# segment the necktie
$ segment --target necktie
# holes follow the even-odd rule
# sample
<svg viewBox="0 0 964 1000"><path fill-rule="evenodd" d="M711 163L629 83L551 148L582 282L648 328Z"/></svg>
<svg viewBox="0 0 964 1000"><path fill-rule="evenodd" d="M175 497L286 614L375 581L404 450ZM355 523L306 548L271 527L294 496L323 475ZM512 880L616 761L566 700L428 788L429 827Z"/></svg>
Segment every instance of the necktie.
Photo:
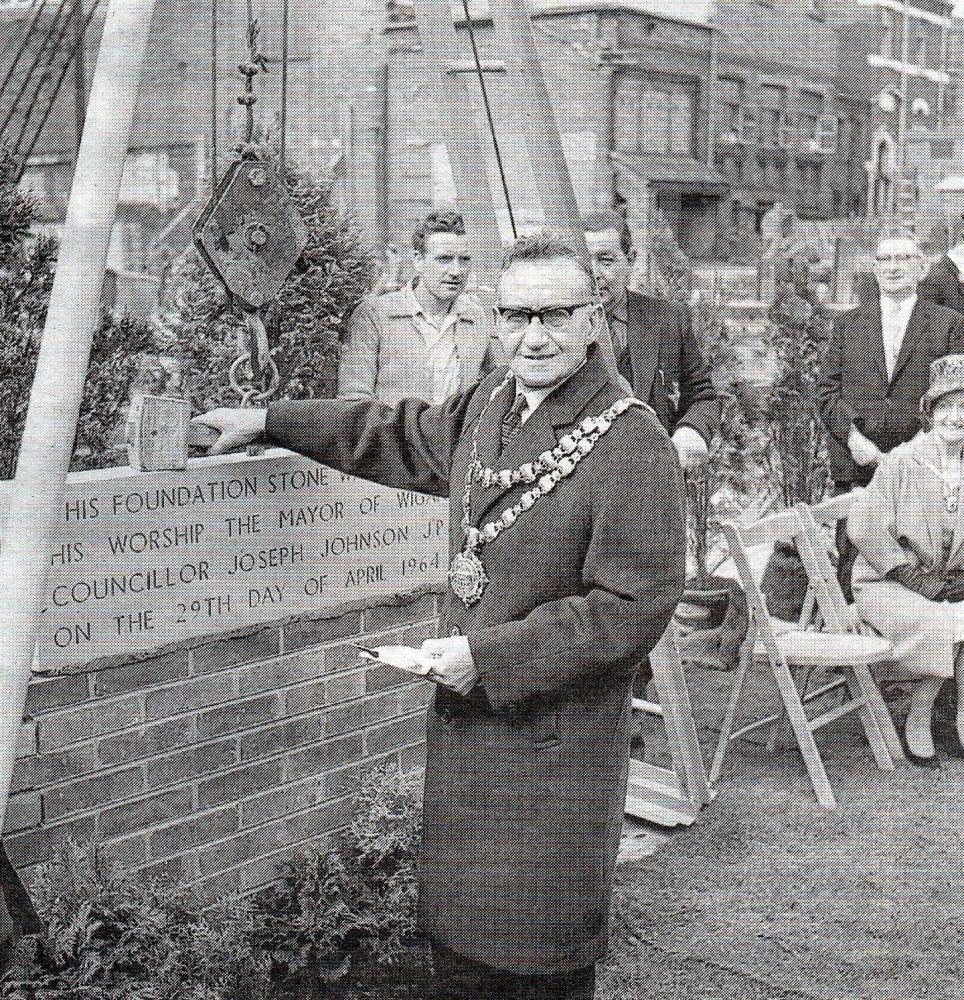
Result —
<svg viewBox="0 0 964 1000"><path fill-rule="evenodd" d="M524 395L518 393L512 406L504 417L501 428L501 449L504 450L518 432L522 423L522 415L526 405L526 400Z"/></svg>

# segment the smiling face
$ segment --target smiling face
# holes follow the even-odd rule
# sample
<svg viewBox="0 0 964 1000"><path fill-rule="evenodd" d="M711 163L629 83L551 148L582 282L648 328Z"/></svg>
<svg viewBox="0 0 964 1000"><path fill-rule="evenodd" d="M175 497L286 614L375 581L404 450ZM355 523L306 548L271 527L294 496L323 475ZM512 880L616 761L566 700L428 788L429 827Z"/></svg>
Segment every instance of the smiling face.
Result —
<svg viewBox="0 0 964 1000"><path fill-rule="evenodd" d="M874 273L882 293L889 296L902 297L913 293L923 275L924 259L920 249L911 240L894 239L881 241L877 249L874 262Z"/></svg>
<svg viewBox="0 0 964 1000"><path fill-rule="evenodd" d="M615 227L598 231L587 231L585 235L590 255L593 274L604 306L607 310L622 300L626 293L631 271L631 263L622 246L620 233Z"/></svg>
<svg viewBox="0 0 964 1000"><path fill-rule="evenodd" d="M948 446L960 446L964 441L964 391L955 391L939 398L934 404L932 410L932 418L934 433Z"/></svg>
<svg viewBox="0 0 964 1000"><path fill-rule="evenodd" d="M432 233L425 239L425 252L414 257L414 269L425 291L439 300L445 302L454 300L465 289L471 262L466 236L453 233Z"/></svg>
<svg viewBox="0 0 964 1000"><path fill-rule="evenodd" d="M511 369L520 383L531 388L545 388L561 382L581 365L598 332L599 310L594 301L588 277L573 260L559 257L547 260L522 260L511 264L499 282L499 338L509 360ZM529 315L538 310L540 317Z"/></svg>

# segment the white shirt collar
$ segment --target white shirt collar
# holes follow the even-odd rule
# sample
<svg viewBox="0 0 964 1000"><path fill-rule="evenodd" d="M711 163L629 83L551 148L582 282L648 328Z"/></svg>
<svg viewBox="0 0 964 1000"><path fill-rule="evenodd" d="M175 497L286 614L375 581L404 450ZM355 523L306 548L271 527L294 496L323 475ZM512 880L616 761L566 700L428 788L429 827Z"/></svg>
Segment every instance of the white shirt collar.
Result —
<svg viewBox="0 0 964 1000"><path fill-rule="evenodd" d="M917 298L916 294L914 294L902 299L897 299L881 294L880 301L882 314L888 315L909 316L916 304Z"/></svg>
<svg viewBox="0 0 964 1000"><path fill-rule="evenodd" d="M413 278L405 287L409 306L414 316L420 316L429 322L435 324L435 320L428 317L415 291L415 285L418 278ZM450 318L454 318L460 313L464 303L463 297L461 294L451 303L449 308L439 321L439 325L444 325Z"/></svg>
<svg viewBox="0 0 964 1000"><path fill-rule="evenodd" d="M524 386L517 380L515 381L516 397L522 395L526 400L526 407L522 415L522 424L526 421L550 395L571 379L585 364L585 359L579 366L568 375L562 381L546 387L531 388Z"/></svg>
<svg viewBox="0 0 964 1000"><path fill-rule="evenodd" d="M888 380L893 379L897 361L917 298L915 294L901 300L882 295L880 300L881 310L881 329L884 348L886 369Z"/></svg>

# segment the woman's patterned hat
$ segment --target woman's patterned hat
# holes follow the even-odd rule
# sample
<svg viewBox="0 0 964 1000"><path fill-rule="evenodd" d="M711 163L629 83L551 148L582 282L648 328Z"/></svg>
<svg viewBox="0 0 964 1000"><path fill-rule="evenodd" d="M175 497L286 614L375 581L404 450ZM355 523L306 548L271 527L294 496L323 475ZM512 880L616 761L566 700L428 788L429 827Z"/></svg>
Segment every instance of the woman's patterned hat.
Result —
<svg viewBox="0 0 964 1000"><path fill-rule="evenodd" d="M930 384L920 403L921 411L926 414L930 414L935 403L942 397L954 392L960 391L964 392L964 354L953 354L938 359L930 364Z"/></svg>

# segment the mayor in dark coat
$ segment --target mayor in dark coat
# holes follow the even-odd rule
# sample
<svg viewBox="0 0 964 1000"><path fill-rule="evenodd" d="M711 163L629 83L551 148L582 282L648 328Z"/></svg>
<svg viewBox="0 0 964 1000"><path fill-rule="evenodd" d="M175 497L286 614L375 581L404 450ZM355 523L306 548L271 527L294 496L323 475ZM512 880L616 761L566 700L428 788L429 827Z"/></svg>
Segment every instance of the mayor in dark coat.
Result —
<svg viewBox="0 0 964 1000"><path fill-rule="evenodd" d="M720 421L720 405L708 366L693 327L690 311L685 304L627 290L634 257L630 230L620 213L610 209L592 212L583 219L595 279L609 322L618 369L630 384L636 397L650 404L675 444L685 471L701 464L706 460Z"/></svg>
<svg viewBox="0 0 964 1000"><path fill-rule="evenodd" d="M428 716L419 925L432 939L437 968L455 997L591 998L594 966L606 949L608 911L626 794L631 686L634 668L662 636L681 593L685 559L684 496L680 466L668 437L648 407L625 396L611 381L593 345L600 321L588 274L573 253L547 236L519 240L500 279L499 335L511 365L440 406L409 399L392 408L374 402L308 401L274 403L260 420L270 439L339 469L388 485L451 497L452 589L446 596L438 640L427 640L423 648L438 686ZM219 410L197 419L223 431L218 450L248 441L260 428L257 414Z"/></svg>

